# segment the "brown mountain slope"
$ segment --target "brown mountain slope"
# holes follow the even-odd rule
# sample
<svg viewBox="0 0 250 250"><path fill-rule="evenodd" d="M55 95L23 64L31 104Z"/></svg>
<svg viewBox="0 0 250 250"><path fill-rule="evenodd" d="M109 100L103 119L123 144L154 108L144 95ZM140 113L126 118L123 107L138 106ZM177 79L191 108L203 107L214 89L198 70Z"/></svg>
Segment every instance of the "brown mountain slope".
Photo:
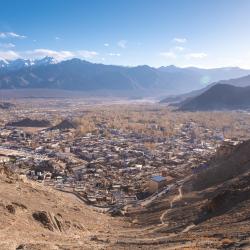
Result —
<svg viewBox="0 0 250 250"><path fill-rule="evenodd" d="M226 109L230 110L239 109L248 109L250 106L250 86L244 87L238 87L226 84L216 84L206 91L200 95L185 101L181 104L179 109L185 111L197 111L204 110L202 111L213 110L221 110Z"/></svg>
<svg viewBox="0 0 250 250"><path fill-rule="evenodd" d="M208 168L200 172L192 178L192 186L193 190L202 190L210 187L214 185L217 185L226 181L242 174L250 169L250 141L246 141L234 147L233 152L228 156L221 157L211 162Z"/></svg>
<svg viewBox="0 0 250 250"><path fill-rule="evenodd" d="M130 215L135 223L140 227L144 228L141 238L136 240L129 237L124 238L124 244L133 244L137 245L144 244L160 244L168 249L176 249L182 245L184 249L250 249L250 170L249 159L250 141L246 141L236 146L229 156L221 157L217 157L211 161L208 168L187 178L182 185L176 185L171 189L169 193L145 207L143 210L131 211Z"/></svg>
<svg viewBox="0 0 250 250"><path fill-rule="evenodd" d="M173 191L169 196L155 202L141 211L130 215L137 222L138 228L144 228L138 234L137 239L133 238L129 235L123 236L120 240L126 246L154 246L154 249L246 249L250 249L250 177L250 171L245 174L230 180L220 185L198 192L193 192L185 193L181 196Z"/></svg>
<svg viewBox="0 0 250 250"><path fill-rule="evenodd" d="M126 225L121 219L112 220L114 219L106 215L95 212L74 198L60 192L52 190L34 182L30 182L19 180L16 177L1 168L0 175L0 250L25 249L44 249L48 250L53 249L98 249L103 247L109 245L109 235L115 237L117 229Z"/></svg>

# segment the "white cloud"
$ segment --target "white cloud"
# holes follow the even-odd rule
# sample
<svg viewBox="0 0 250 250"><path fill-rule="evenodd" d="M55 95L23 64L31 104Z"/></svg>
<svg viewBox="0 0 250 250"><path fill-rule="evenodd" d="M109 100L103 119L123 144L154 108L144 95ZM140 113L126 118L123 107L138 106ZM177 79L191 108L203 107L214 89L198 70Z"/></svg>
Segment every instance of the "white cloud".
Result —
<svg viewBox="0 0 250 250"><path fill-rule="evenodd" d="M108 53L109 56L118 56L118 57L122 55L119 53Z"/></svg>
<svg viewBox="0 0 250 250"><path fill-rule="evenodd" d="M26 36L17 34L13 32L9 32L6 34L10 37L17 38L26 38Z"/></svg>
<svg viewBox="0 0 250 250"><path fill-rule="evenodd" d="M173 41L177 43L186 43L187 41L187 39L185 38L174 38Z"/></svg>
<svg viewBox="0 0 250 250"><path fill-rule="evenodd" d="M0 59L3 60L13 60L19 58L20 58L20 56L17 52L10 50L8 51L0 51Z"/></svg>
<svg viewBox="0 0 250 250"><path fill-rule="evenodd" d="M174 50L175 48L175 50L180 52L184 50L185 50L185 48L181 46L175 46Z"/></svg>
<svg viewBox="0 0 250 250"><path fill-rule="evenodd" d="M5 43L1 44L0 42L0 47L3 48L14 48L15 46L15 44L11 43Z"/></svg>
<svg viewBox="0 0 250 250"><path fill-rule="evenodd" d="M57 36L56 35L55 40L60 40L61 38Z"/></svg>
<svg viewBox="0 0 250 250"><path fill-rule="evenodd" d="M207 55L207 54L203 52L199 52L201 53L190 53L185 55L186 58L189 59L202 59L208 56Z"/></svg>
<svg viewBox="0 0 250 250"><path fill-rule="evenodd" d="M95 51L82 50L76 51L63 51L65 50L59 51L41 48L33 50L16 52L11 50L7 51L0 51L0 59L2 59L11 60L19 58L31 58L29 59L42 58L48 56L48 57L52 57L58 61L61 61L73 58L75 57L80 58L91 59L99 55L99 53Z"/></svg>
<svg viewBox="0 0 250 250"><path fill-rule="evenodd" d="M106 47L109 47L109 43L104 43L105 48Z"/></svg>
<svg viewBox="0 0 250 250"><path fill-rule="evenodd" d="M0 34L0 38L17 38L21 39L28 38L26 36L22 35L12 32L3 32L1 33Z"/></svg>
<svg viewBox="0 0 250 250"><path fill-rule="evenodd" d="M44 57L48 56L51 57L55 58L56 60L60 61L74 57L76 55L73 52L69 51L57 51L46 49L34 49L36 50L28 51L24 52L24 57L25 55L31 58Z"/></svg>
<svg viewBox="0 0 250 250"><path fill-rule="evenodd" d="M122 40L118 41L117 45L121 48L125 49L127 46L127 41L125 40Z"/></svg>
<svg viewBox="0 0 250 250"><path fill-rule="evenodd" d="M77 51L76 55L81 57L83 58L90 59L95 57L99 55L99 53L95 51L81 50L79 51Z"/></svg>
<svg viewBox="0 0 250 250"><path fill-rule="evenodd" d="M161 52L160 55L166 58L171 59L175 59L176 58L176 54L173 52L171 51L167 51L169 52Z"/></svg>

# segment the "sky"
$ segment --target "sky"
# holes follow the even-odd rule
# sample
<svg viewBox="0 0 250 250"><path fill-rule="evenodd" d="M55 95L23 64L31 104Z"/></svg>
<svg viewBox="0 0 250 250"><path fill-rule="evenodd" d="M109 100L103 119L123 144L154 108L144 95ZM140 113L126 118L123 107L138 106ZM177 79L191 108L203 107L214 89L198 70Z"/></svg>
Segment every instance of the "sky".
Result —
<svg viewBox="0 0 250 250"><path fill-rule="evenodd" d="M131 66L146 64L155 67L174 65L181 67L194 66L204 68L210 68L230 66L236 66L250 69L250 0L119 0L44 0L40 1L32 0L0 0L0 59L11 60L18 58L41 58L45 56L51 56L60 61L76 57L92 62L97 63Z"/></svg>

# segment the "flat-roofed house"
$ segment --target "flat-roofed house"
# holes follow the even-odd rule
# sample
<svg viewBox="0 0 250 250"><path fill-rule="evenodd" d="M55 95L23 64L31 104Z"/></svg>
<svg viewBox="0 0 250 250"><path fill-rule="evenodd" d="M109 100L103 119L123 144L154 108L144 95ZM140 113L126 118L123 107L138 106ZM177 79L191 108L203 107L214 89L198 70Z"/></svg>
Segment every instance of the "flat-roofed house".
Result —
<svg viewBox="0 0 250 250"><path fill-rule="evenodd" d="M160 176L152 176L148 184L149 192L152 193L157 192L163 189L166 185L166 177Z"/></svg>
<svg viewBox="0 0 250 250"><path fill-rule="evenodd" d="M83 175L86 171L86 166L84 165L80 165L72 167L72 170L77 181L78 181L82 180Z"/></svg>

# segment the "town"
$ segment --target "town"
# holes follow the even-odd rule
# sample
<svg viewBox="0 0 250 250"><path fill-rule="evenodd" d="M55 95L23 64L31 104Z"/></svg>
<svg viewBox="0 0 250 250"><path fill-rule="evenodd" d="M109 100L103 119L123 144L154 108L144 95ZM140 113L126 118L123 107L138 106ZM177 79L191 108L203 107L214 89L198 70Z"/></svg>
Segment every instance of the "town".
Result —
<svg viewBox="0 0 250 250"><path fill-rule="evenodd" d="M121 208L141 205L152 201L169 190L171 186L181 182L186 176L197 173L201 169L206 167L207 163L215 154L219 146L221 150L230 150L230 146L239 143L250 132L249 114L228 112L225 116L225 120L221 127L216 125L217 129L212 129L209 122L202 122L200 113L195 120L194 115L186 119L183 113L174 112L164 105L143 103L124 104L107 102L101 103L91 101L69 100L63 103L59 100L50 100L44 104L39 100L32 100L30 105L23 101L9 109L2 110L0 134L0 162L7 166L14 171L42 184L73 195L98 211L116 214ZM177 122L167 122L165 126L161 119L154 119L156 114L169 121L174 120ZM238 123L236 128L227 122L232 120ZM221 113L209 114L216 120ZM239 130L242 134L235 139L234 135ZM125 126L128 119L130 127ZM176 120L176 115L181 118ZM140 113L143 108L144 112ZM174 117L170 117L172 113Z"/></svg>

